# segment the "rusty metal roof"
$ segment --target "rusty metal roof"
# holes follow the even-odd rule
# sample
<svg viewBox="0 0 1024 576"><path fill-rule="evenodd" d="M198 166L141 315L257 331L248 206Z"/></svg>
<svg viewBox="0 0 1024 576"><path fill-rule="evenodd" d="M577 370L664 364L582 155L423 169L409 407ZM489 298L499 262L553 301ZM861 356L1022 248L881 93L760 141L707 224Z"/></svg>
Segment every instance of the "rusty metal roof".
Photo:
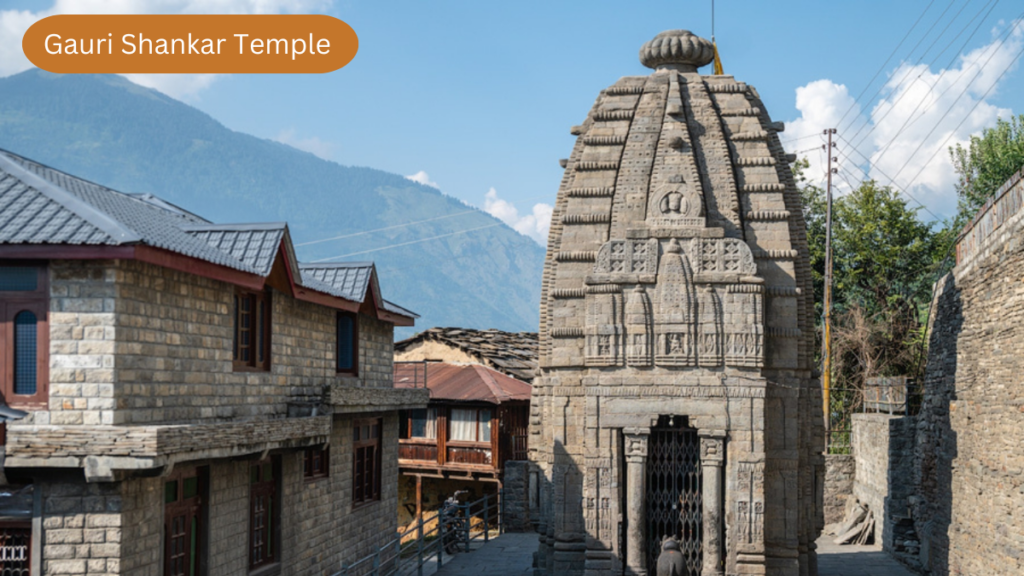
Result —
<svg viewBox="0 0 1024 576"><path fill-rule="evenodd" d="M412 388L422 386L424 365L426 365L426 384L430 392L430 400L481 401L496 404L516 400L529 401L531 393L532 386L486 366L475 364L464 365L430 362L396 362L394 370L395 388Z"/></svg>
<svg viewBox="0 0 1024 576"><path fill-rule="evenodd" d="M395 353L402 352L414 345L426 341L436 341L459 349L472 357L479 358L480 362L516 379L528 383L532 382L538 367L538 337L536 332L506 332L493 329L481 330L447 327L435 327L419 333L414 336L395 343Z"/></svg>

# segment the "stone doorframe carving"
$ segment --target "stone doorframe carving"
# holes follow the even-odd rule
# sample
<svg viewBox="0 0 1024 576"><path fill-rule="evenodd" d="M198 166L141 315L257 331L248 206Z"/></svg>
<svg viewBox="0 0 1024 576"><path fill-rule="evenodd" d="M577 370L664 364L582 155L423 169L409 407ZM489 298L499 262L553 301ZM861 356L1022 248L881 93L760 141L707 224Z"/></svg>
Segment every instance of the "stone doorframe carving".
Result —
<svg viewBox="0 0 1024 576"><path fill-rule="evenodd" d="M722 430L697 430L700 440L700 457L702 472L703 533L702 550L702 576L723 576L723 548L722 541L724 510L723 471L726 432ZM646 522L646 472L650 427L626 427L622 429L624 441L624 454L627 468L625 502L627 520L626 551L626 575L631 576L647 576L645 536L644 529Z"/></svg>
<svg viewBox="0 0 1024 576"><path fill-rule="evenodd" d="M722 520L724 516L723 470L726 432L719 430L698 430L701 444L700 448L702 473L703 533L702 552L703 550L702 576L723 576Z"/></svg>
<svg viewBox="0 0 1024 576"><path fill-rule="evenodd" d="M630 427L622 429L624 437L624 454L627 468L625 502L627 521L626 550L626 576L647 576L644 529L646 522L646 463L648 451L649 428Z"/></svg>

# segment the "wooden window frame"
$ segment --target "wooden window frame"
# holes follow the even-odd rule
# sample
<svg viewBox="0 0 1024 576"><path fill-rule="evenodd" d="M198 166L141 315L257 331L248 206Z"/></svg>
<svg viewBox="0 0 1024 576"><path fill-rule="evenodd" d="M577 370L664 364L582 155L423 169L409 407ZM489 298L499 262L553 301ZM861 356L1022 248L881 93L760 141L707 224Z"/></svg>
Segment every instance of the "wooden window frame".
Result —
<svg viewBox="0 0 1024 576"><path fill-rule="evenodd" d="M400 411L400 423L402 427L400 435L400 439L406 440L425 441L430 441L432 442L437 440L437 424L439 420L437 407L429 407L421 409L413 409ZM413 414L422 409L425 413L424 418L425 425L430 422L430 416L432 411L434 416L434 437L424 436L412 436L413 427L413 423L416 419Z"/></svg>
<svg viewBox="0 0 1024 576"><path fill-rule="evenodd" d="M237 288L233 297L232 316L233 336L232 341L233 367L234 371L269 371L271 366L272 313L272 293L268 290L254 291ZM251 298L253 305L251 311L243 312L242 303L244 298ZM252 315L249 328L244 328L242 319L243 313ZM250 343L243 348L242 337L247 330L250 335ZM249 349L250 354L247 360L242 358L245 347Z"/></svg>
<svg viewBox="0 0 1024 576"><path fill-rule="evenodd" d="M359 373L359 352L360 348L359 335L359 317L357 313L344 311L338 311L336 321L336 352L335 363L337 375L358 377ZM352 366L345 368L340 367L341 349L341 318L351 318L352 324Z"/></svg>
<svg viewBox="0 0 1024 576"><path fill-rule="evenodd" d="M186 522L184 536L187 540L185 546L188 551L185 556L186 562L185 575L189 574L188 569L189 562L192 558L191 540L195 540L194 558L195 574L198 576L206 573L206 524L208 516L207 504L209 468L205 466L176 470L164 480L164 501L163 572L164 576L174 576L172 563L175 556L173 549L175 532L174 528L176 519L185 516ZM184 489L185 479L196 478L196 494L188 498L184 498ZM167 483L175 482L176 498L174 502L168 503L166 499ZM194 532L192 523L188 519L194 520Z"/></svg>
<svg viewBox="0 0 1024 576"><path fill-rule="evenodd" d="M17 262L5 261L0 263L0 267L34 267L37 271L37 281L35 290L25 291L0 291L0 351L3 355L2 370L0 374L0 393L8 406L30 410L47 409L49 402L49 299L48 266L43 262ZM22 311L30 312L36 316L36 392L31 395L15 394L15 317Z"/></svg>
<svg viewBox="0 0 1024 576"><path fill-rule="evenodd" d="M353 443L352 492L352 509L358 508L381 500L382 452L383 418L369 418L353 420ZM360 434L360 430L367 425L370 430L370 437L365 438ZM373 448L371 455L367 456L366 452L368 448ZM377 436L373 437L374 425L377 430Z"/></svg>
<svg viewBox="0 0 1024 576"><path fill-rule="evenodd" d="M251 464L249 468L249 501L248 546L247 551L249 572L253 572L280 563L281 541L281 470L280 457L273 456ZM269 497L269 502L263 502L264 510L269 510L269 523L257 527L257 506L263 497ZM257 544L257 529L265 530L266 540ZM268 542L270 551L264 551L260 559L256 559L257 547L267 547ZM271 471L272 477L269 481L262 477L267 465ZM260 477L254 482L253 478L254 468Z"/></svg>
<svg viewBox="0 0 1024 576"><path fill-rule="evenodd" d="M313 447L306 448L303 453L303 476L306 481L313 481L329 477L330 463L329 450L328 446Z"/></svg>
<svg viewBox="0 0 1024 576"><path fill-rule="evenodd" d="M496 409L484 406L453 406L449 411L447 422L448 429L446 435L448 445L459 446L473 446L490 445L494 442L496 428L495 423ZM454 439L451 428L453 421L451 415L451 411L456 409L463 410L473 410L476 415L475 421L476 421L474 440L468 440ZM491 438L488 440L481 440L481 427L480 412L483 410L489 410L491 417L489 421Z"/></svg>

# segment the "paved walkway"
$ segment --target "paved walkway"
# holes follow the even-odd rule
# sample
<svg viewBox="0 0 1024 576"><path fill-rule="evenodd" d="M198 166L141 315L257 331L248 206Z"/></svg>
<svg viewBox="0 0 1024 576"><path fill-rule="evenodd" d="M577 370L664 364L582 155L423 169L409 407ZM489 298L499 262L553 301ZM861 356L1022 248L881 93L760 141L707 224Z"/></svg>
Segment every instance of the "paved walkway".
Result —
<svg viewBox="0 0 1024 576"><path fill-rule="evenodd" d="M841 546L832 543L834 536L824 536L817 541L819 576L914 576L913 572L904 567L882 550L880 546L871 545L865 546L855 546L851 545Z"/></svg>
<svg viewBox="0 0 1024 576"><path fill-rule="evenodd" d="M425 566L425 576L433 574L437 576L527 576L532 574L533 553L537 550L538 537L536 533L508 533L479 546L469 553L458 553L452 556L445 555L444 564L440 570L436 570L436 562ZM914 574L882 551L879 546L839 546L832 543L832 536L827 536L818 540L819 576L914 576Z"/></svg>
<svg viewBox="0 0 1024 576"><path fill-rule="evenodd" d="M444 558L444 565L437 571L435 562L423 575L434 574L438 576L528 576L532 574L533 553L537 550L538 534L534 532L525 533L507 533L495 538L468 553L461 552L450 556L446 554Z"/></svg>

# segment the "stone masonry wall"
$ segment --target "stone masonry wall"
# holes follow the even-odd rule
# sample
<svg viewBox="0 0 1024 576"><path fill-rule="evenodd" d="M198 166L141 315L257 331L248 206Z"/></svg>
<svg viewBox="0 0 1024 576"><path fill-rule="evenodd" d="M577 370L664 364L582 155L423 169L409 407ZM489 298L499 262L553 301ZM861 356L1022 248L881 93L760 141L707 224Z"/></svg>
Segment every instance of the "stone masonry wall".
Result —
<svg viewBox="0 0 1024 576"><path fill-rule="evenodd" d="M50 340L50 393L49 411L33 411L20 423L53 424L113 424L115 420L115 300L117 288L117 275L115 264L109 261L51 261L49 269L49 279L51 299L49 314Z"/></svg>
<svg viewBox="0 0 1024 576"><path fill-rule="evenodd" d="M82 478L58 482L43 481L35 484L42 497L42 559L41 566L43 576L102 576L121 573L122 519L123 500L117 484L86 484Z"/></svg>
<svg viewBox="0 0 1024 576"><path fill-rule="evenodd" d="M938 284L925 385L925 395L917 432L918 455L915 465L920 488L913 504L914 525L922 540L921 562L935 574L971 575L978 574L1021 574L1024 570L1024 455L1017 446L1024 427L1024 385L1020 378L1024 365L1020 349L1024 336L1024 293L1020 288L1020 278L1024 277L1024 245L1021 241L1022 215L1020 211L975 246L971 256Z"/></svg>
<svg viewBox="0 0 1024 576"><path fill-rule="evenodd" d="M824 524L834 524L842 521L847 500L853 495L854 482L856 469L854 456L849 454L830 454L825 456L825 465L826 469L823 501L824 511Z"/></svg>
<svg viewBox="0 0 1024 576"><path fill-rule="evenodd" d="M394 326L366 315L359 315L360 357L359 361L361 385L372 388L393 388L394 336Z"/></svg>
<svg viewBox="0 0 1024 576"><path fill-rule="evenodd" d="M528 495L529 461L506 461L504 470L503 502L505 530L511 532L526 532L532 530L530 520Z"/></svg>
<svg viewBox="0 0 1024 576"><path fill-rule="evenodd" d="M359 378L340 377L335 373L336 311L330 308L297 300L272 290L271 368L270 372L237 372L232 368L233 311L233 285L136 261L52 261L50 266L51 302L51 382L49 411L37 411L24 424L70 424L75 425L189 423L287 415L289 403L319 403L330 384L384 388L392 387L393 325L360 314Z"/></svg>
<svg viewBox="0 0 1024 576"><path fill-rule="evenodd" d="M856 470L853 493L856 498L873 512L875 520L875 544L881 544L884 540L884 532L885 506L889 491L890 422L898 417L882 414L854 414L852 421L852 441L853 451L856 461Z"/></svg>
<svg viewBox="0 0 1024 576"><path fill-rule="evenodd" d="M234 372L232 365L233 322L232 313L235 288L225 283L138 262L121 262L118 267L116 375L119 405L118 423L191 422L286 415L288 401L320 398L324 386L337 378L334 367L335 311L329 308L299 301L274 290L271 309L271 370L267 372Z"/></svg>

